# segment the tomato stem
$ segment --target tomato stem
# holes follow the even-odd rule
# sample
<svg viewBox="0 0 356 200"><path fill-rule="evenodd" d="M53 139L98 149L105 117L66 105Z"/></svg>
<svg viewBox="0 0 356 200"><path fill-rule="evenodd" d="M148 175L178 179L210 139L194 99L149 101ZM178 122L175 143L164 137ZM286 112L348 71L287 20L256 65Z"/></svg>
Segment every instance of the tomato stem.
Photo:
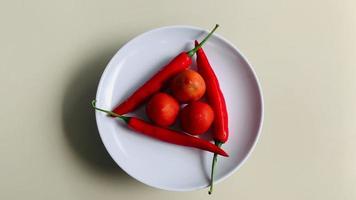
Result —
<svg viewBox="0 0 356 200"><path fill-rule="evenodd" d="M219 26L220 25L216 24L213 30L200 42L200 44L195 47L194 48L187 52L187 54L191 57L195 54L198 49L202 47L202 46L210 37L216 30Z"/></svg>
<svg viewBox="0 0 356 200"><path fill-rule="evenodd" d="M212 194L213 190L214 179L215 167L217 160L217 158L218 154L214 153L212 164L211 173L210 184L210 188L208 192L210 196ZM215 140L215 145L219 147L219 148L221 147L223 143Z"/></svg>
<svg viewBox="0 0 356 200"><path fill-rule="evenodd" d="M93 100L91 103L91 104L93 108L102 112L104 112L112 116L119 118L123 120L127 123L129 122L130 118L131 117L122 116L124 115L119 115L111 111L106 110L96 107L96 100Z"/></svg>

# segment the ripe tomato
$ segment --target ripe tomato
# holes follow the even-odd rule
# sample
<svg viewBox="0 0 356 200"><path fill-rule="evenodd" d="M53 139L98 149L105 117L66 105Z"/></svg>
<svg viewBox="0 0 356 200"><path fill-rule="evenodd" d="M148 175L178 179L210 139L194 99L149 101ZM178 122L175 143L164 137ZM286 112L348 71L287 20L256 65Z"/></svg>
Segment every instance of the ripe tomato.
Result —
<svg viewBox="0 0 356 200"><path fill-rule="evenodd" d="M179 110L180 107L177 101L171 96L165 93L158 93L151 97L151 98L147 104L146 107L146 113L149 118L156 124L160 126L165 127L173 124L175 121L177 117Z"/></svg>
<svg viewBox="0 0 356 200"><path fill-rule="evenodd" d="M207 131L211 125L214 119L214 113L211 107L206 103L198 101L189 104L183 108L180 115L181 125L181 126L184 131L193 135L198 135L203 133Z"/></svg>
<svg viewBox="0 0 356 200"><path fill-rule="evenodd" d="M185 103L199 100L204 94L206 89L205 81L204 80L199 73L196 72L192 70L184 70L184 71L175 76L172 81L170 87L174 97L175 97L180 101Z"/></svg>

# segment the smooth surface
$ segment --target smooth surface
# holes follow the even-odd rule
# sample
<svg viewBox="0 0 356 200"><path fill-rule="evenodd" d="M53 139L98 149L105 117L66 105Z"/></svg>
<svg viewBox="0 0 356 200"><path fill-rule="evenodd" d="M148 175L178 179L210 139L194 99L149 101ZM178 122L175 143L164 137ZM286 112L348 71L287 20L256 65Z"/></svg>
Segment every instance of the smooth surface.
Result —
<svg viewBox="0 0 356 200"><path fill-rule="evenodd" d="M161 200L233 199L254 200L258 199L285 200L336 200L356 200L356 78L356 17L354 0L282 0L259 1L255 0L188 1L138 1L134 0L82 1L71 0L55 1L35 1L2 0L0 4L0 92L1 96L0 129L0 199L29 199L38 200L51 199L86 200L103 199L107 200L130 199ZM262 84L265 103L265 120L260 140L250 158L237 173L217 185L214 196L207 197L207 189L193 192L168 192L148 187L124 174L108 156L98 136L94 113L88 102L95 97L96 89L100 75L109 60L123 43L146 30L167 25L186 24L209 29L214 23L220 23L219 33L238 47L252 63Z"/></svg>
<svg viewBox="0 0 356 200"><path fill-rule="evenodd" d="M212 157L212 153L162 142L137 133L129 128L124 124L114 120L105 113L97 111L96 118L101 138L106 148L115 162L126 172L136 179L148 185L158 188L173 191L190 191L204 188L209 185ZM229 128L231 133L228 141L223 145L223 149L229 154L229 158L219 157L219 162L215 177L216 184L222 180L227 178L241 166L255 145L261 128L263 111L262 95L256 77L247 61L233 45L218 35L214 35L205 43L204 48L219 80L223 80L220 85L226 100L230 121ZM169 26L148 31L132 39L119 50L111 60L105 70L100 80L96 97L98 107L113 110L119 103L123 101L163 66L182 51L188 51L193 48L195 39L201 40L209 33L200 28L185 26ZM147 120L144 105L135 112L129 115L136 115ZM206 134L202 137L211 139L211 135ZM196 67L194 56L192 68Z"/></svg>

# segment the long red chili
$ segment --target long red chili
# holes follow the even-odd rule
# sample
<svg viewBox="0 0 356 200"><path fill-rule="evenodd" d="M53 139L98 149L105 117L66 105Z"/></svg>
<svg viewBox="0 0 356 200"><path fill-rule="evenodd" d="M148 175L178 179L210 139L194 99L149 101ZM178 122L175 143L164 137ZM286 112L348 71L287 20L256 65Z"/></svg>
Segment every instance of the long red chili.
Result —
<svg viewBox="0 0 356 200"><path fill-rule="evenodd" d="M192 62L192 57L196 52L206 41L215 31L219 27L218 23L214 28L204 39L199 45L187 52L182 52L172 60L150 79L139 88L129 97L123 102L114 109L113 112L122 115L134 110L136 108L146 100L153 94L161 90L167 81L168 80L178 73L184 70L190 66Z"/></svg>
<svg viewBox="0 0 356 200"><path fill-rule="evenodd" d="M128 117L116 114L110 111L104 110L95 106L95 99L92 103L92 106L97 110L107 113L112 116L119 118L126 122L128 126L139 133L170 143L179 145L184 146L192 147L208 151L224 156L228 157L227 153L219 147L209 142L202 139L172 130L165 128L155 126L145 121L135 117Z"/></svg>
<svg viewBox="0 0 356 200"><path fill-rule="evenodd" d="M228 115L225 100L219 84L219 82L210 64L206 55L202 48L197 49L197 63L198 71L201 75L206 81L206 95L207 99L211 106L214 112L215 118L213 124L213 138L217 147L219 147L228 140ZM213 190L214 175L215 167L217 160L217 154L214 154L212 165L209 194L211 194ZM195 46L198 47L199 43L195 40Z"/></svg>

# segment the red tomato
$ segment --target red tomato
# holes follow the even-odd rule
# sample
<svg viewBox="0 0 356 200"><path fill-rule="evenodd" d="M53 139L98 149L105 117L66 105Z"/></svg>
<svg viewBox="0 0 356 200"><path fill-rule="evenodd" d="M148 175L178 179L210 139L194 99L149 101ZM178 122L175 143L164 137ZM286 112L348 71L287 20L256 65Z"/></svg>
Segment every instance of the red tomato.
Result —
<svg viewBox="0 0 356 200"><path fill-rule="evenodd" d="M173 124L175 121L177 117L179 110L180 107L177 101L171 96L165 93L157 93L150 99L146 106L146 113L149 118L157 125L165 127Z"/></svg>
<svg viewBox="0 0 356 200"><path fill-rule="evenodd" d="M211 107L206 103L198 101L189 104L183 108L180 115L181 125L181 126L184 131L193 135L198 135L203 133L207 131L211 125L214 119L214 113Z"/></svg>
<svg viewBox="0 0 356 200"><path fill-rule="evenodd" d="M184 71L175 76L171 83L170 88L172 91L174 97L176 97L179 101L184 102L190 102L199 100L204 94L206 89L205 81L204 80L199 73L196 72L192 70L184 70Z"/></svg>

